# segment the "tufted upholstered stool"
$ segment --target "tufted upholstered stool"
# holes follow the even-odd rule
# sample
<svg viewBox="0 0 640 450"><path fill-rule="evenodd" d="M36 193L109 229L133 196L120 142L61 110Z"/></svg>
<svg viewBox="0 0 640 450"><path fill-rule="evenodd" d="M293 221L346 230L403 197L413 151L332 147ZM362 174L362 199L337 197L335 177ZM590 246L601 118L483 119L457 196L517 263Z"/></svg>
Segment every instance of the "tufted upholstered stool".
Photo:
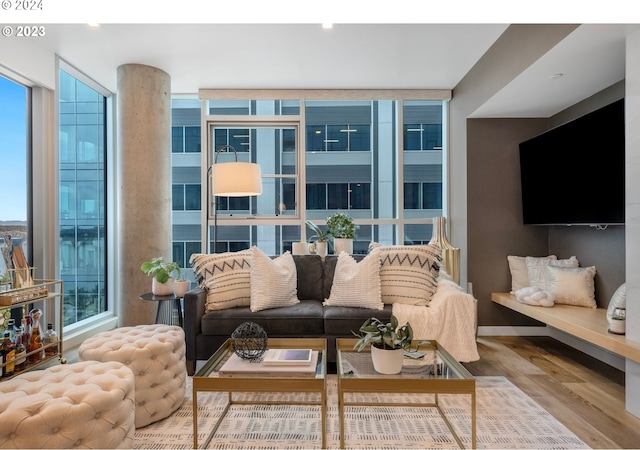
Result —
<svg viewBox="0 0 640 450"><path fill-rule="evenodd" d="M157 324L131 327L124 327L100 333L86 340L81 345L78 353L80 361L117 361L123 363L133 371L135 378L135 427L139 428L167 417L183 404L186 386L186 363L184 330L177 326Z"/></svg>
<svg viewBox="0 0 640 450"><path fill-rule="evenodd" d="M132 448L135 429L134 422L135 416L134 407L135 383L132 371L119 362L97 363L92 361L57 366L25 373L0 383L0 448Z"/></svg>

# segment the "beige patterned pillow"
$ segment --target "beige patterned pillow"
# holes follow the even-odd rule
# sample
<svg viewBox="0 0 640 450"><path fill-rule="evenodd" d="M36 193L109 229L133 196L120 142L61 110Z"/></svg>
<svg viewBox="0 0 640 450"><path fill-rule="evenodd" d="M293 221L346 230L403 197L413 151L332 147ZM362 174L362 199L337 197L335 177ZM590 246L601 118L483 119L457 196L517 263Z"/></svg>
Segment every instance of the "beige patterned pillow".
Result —
<svg viewBox="0 0 640 450"><path fill-rule="evenodd" d="M250 268L251 250L242 250L244 251L215 254L191 254L190 263L200 287L207 290L207 299L205 307L206 312L250 305L251 292L250 285Z"/></svg>
<svg viewBox="0 0 640 450"><path fill-rule="evenodd" d="M289 251L276 258L272 259L254 245L251 250L251 295L250 308L252 312L275 308L295 305L299 303L297 296L297 272L294 260Z"/></svg>
<svg viewBox="0 0 640 450"><path fill-rule="evenodd" d="M596 308L595 291L594 279L596 272L595 266L570 268L549 266L548 271L550 276L549 283L549 290L555 297L555 304L564 304L594 308Z"/></svg>
<svg viewBox="0 0 640 450"><path fill-rule="evenodd" d="M549 291L549 274L547 267L551 266L558 267L579 267L579 262L575 256L573 256L567 259L560 259L556 260L543 258L535 258L527 256L526 259L527 270L529 281L529 286L538 287L543 290Z"/></svg>
<svg viewBox="0 0 640 450"><path fill-rule="evenodd" d="M438 277L442 260L440 247L436 244L407 246L379 246L381 263L380 272L382 302L386 304L400 303L427 306L437 289Z"/></svg>
<svg viewBox="0 0 640 450"><path fill-rule="evenodd" d="M381 263L378 249L373 249L370 254L358 262L350 255L345 252L340 253L336 264L330 296L323 302L323 306L342 306L373 309L380 310L384 308L381 298L380 277L380 267Z"/></svg>

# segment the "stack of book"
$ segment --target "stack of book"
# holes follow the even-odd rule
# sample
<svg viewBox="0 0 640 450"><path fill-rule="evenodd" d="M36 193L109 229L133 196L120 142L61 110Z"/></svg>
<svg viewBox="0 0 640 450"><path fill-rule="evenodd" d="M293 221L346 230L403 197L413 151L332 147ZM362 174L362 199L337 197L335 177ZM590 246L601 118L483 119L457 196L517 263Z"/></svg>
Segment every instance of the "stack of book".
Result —
<svg viewBox="0 0 640 450"><path fill-rule="evenodd" d="M304 377L315 376L318 358L318 351L313 351L309 349L268 349L262 360L253 362L248 360L243 359L234 353L230 355L229 359L225 362L218 372L220 376L240 376L245 377L249 376Z"/></svg>

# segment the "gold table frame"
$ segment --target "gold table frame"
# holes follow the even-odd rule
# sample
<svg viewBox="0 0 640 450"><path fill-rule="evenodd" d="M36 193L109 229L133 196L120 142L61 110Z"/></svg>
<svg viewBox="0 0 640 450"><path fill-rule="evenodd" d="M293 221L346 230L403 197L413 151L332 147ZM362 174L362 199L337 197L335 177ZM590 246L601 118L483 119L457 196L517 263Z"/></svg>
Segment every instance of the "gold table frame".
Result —
<svg viewBox="0 0 640 450"><path fill-rule="evenodd" d="M435 407L446 424L460 448L464 447L459 437L446 417L438 402L438 394L466 394L471 396L471 440L472 448L476 448L476 379L440 345L434 340L420 346L420 350L430 352L436 358L441 370L439 375L426 375L418 373L404 371L396 375L385 375L375 372L370 357L369 347L361 352L367 354L366 365L356 368L348 362L349 356L358 353L354 348L357 339L337 339L337 367L340 431L340 448L344 448L344 407L349 406L386 406ZM347 402L344 397L345 393L394 393L417 394L434 394L434 403L361 402L355 401Z"/></svg>
<svg viewBox="0 0 640 450"><path fill-rule="evenodd" d="M202 368L195 373L192 380L193 426L194 449L198 448L198 437L197 396L198 392L228 392L228 403L205 441L204 446L206 448L215 434L227 413L233 404L250 404L257 405L261 404L318 405L321 409L322 433L322 448L326 448L326 410L327 406L326 395L326 339L312 338L269 338L268 343L268 348L287 348L310 349L320 352L315 376L278 376L268 373L262 374L258 372L249 376L220 376L218 372L224 363L233 352L231 339L227 339L222 345L209 359ZM317 401L282 401L278 402L233 400L233 392L318 392L321 398Z"/></svg>

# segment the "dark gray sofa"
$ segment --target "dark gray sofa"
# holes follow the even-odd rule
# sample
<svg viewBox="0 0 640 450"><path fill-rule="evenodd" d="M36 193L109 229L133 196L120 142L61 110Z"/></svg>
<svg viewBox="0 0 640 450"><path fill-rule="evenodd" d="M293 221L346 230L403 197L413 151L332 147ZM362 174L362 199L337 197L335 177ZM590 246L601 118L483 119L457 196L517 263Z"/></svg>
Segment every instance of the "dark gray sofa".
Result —
<svg viewBox="0 0 640 450"><path fill-rule="evenodd" d="M196 360L206 360L214 353L239 325L245 322L253 322L263 327L269 337L318 337L327 339L327 360L334 363L336 358L335 339L339 337L353 337L352 331L357 331L362 323L368 318L375 316L382 320L388 320L392 312L392 305L385 305L384 310L331 306L322 306L323 300L329 297L338 256L327 256L324 262L318 255L294 255L297 272L297 292L300 303L293 306L269 309L253 313L249 307L239 307L205 313L205 307L207 292L200 288L193 289L184 295L184 327L186 338L186 349L187 369L190 376L194 373ZM361 260L364 256L355 255L355 260Z"/></svg>

